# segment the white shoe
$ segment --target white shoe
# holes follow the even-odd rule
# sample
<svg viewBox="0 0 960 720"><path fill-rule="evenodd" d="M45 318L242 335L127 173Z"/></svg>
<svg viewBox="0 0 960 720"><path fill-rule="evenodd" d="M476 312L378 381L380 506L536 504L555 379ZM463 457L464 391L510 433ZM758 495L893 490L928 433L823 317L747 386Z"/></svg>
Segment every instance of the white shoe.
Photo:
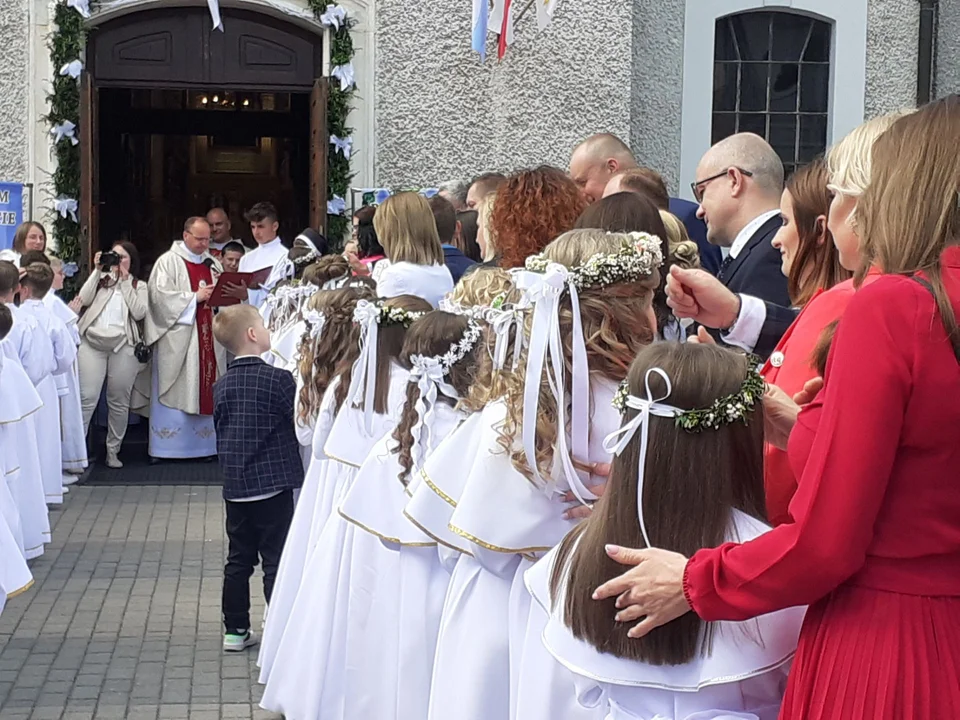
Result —
<svg viewBox="0 0 960 720"><path fill-rule="evenodd" d="M223 645L224 652L239 652L258 643L258 638L251 630L241 634L224 634Z"/></svg>
<svg viewBox="0 0 960 720"><path fill-rule="evenodd" d="M70 492L70 490L69 486L65 485L62 485L62 494L66 494Z"/></svg>
<svg viewBox="0 0 960 720"><path fill-rule="evenodd" d="M122 462L118 459L117 454L112 452L108 451L106 457L106 463L107 467L115 469L119 469L123 467Z"/></svg>
<svg viewBox="0 0 960 720"><path fill-rule="evenodd" d="M62 475L62 483L65 488L78 482L80 478L80 475L67 474Z"/></svg>

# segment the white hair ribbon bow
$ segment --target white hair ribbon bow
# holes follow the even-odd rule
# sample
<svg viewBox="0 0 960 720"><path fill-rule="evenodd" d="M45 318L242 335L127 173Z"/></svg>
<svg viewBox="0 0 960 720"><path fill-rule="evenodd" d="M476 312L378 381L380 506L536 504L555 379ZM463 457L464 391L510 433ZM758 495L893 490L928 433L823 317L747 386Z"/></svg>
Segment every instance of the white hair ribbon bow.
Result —
<svg viewBox="0 0 960 720"><path fill-rule="evenodd" d="M352 278L352 274L349 270L341 276L327 280L320 288L324 290L335 289L339 289L345 286Z"/></svg>
<svg viewBox="0 0 960 720"><path fill-rule="evenodd" d="M361 299L354 310L354 321L360 326L361 334L360 342L361 346L360 354L354 366L348 396L353 404L362 404L364 415L364 426L368 432L372 432L374 396L376 380L378 333L380 309L376 304Z"/></svg>
<svg viewBox="0 0 960 720"><path fill-rule="evenodd" d="M303 315L304 320L309 326L309 337L314 340L321 334L325 321L325 315L320 311L309 309Z"/></svg>
<svg viewBox="0 0 960 720"><path fill-rule="evenodd" d="M649 430L649 420L651 416L674 418L680 415L683 411L675 407L659 402L671 396L672 388L669 378L661 368L649 368L644 379L646 398L639 398L629 394L625 400L625 406L638 411L634 417L604 439L603 446L604 450L618 457L627 446L639 428L641 432L638 467L638 488L637 492L638 514L641 532L647 547L654 547L650 540L645 525L643 508L645 465L647 453ZM652 375L659 375L665 383L665 389L662 395L654 396L650 383Z"/></svg>
<svg viewBox="0 0 960 720"><path fill-rule="evenodd" d="M440 358L416 355L411 357L412 370L408 381L417 383L419 392L415 407L418 419L411 431L413 439L412 455L415 467L420 467L431 450L431 430L433 414L439 392L454 400L461 399L455 388L445 381L446 370L442 364Z"/></svg>
<svg viewBox="0 0 960 720"><path fill-rule="evenodd" d="M72 198L61 196L56 199L54 203L55 212L58 212L61 217L65 218L69 216L74 223L78 222L77 212L78 208L78 204L76 200Z"/></svg>
<svg viewBox="0 0 960 720"><path fill-rule="evenodd" d="M493 330L495 338L495 343L493 355L494 366L495 370L503 370L506 364L511 328L516 327L515 339L513 351L513 371L518 367L523 345L523 312L518 307L491 309L486 314L487 321Z"/></svg>
<svg viewBox="0 0 960 720"><path fill-rule="evenodd" d="M548 358L547 379L556 400L557 412L557 445L555 457L571 490L580 502L586 504L597 497L586 488L585 480L575 468L566 437L564 363L562 339L560 335L559 314L560 297L565 289L569 290L573 323L573 348L571 388L571 435L573 455L586 460L588 450L589 400L589 377L580 314L578 295L567 268L557 263L550 263L543 274L523 273L516 276L518 285L534 305L533 325L531 330L525 379L522 438L524 451L535 478L543 481L536 466L535 445L539 394L543 370ZM544 483L552 489L555 484L552 479Z"/></svg>

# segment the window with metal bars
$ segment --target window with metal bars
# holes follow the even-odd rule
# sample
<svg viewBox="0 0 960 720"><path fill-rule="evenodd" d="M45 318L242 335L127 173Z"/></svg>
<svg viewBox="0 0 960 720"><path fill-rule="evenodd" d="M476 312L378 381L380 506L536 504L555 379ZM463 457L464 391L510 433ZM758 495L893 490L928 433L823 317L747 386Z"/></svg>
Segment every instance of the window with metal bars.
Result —
<svg viewBox="0 0 960 720"><path fill-rule="evenodd" d="M753 132L767 139L783 161L786 175L825 151L828 127L832 24L815 18L785 11L756 11L727 16L716 21L712 131L712 143L738 132Z"/></svg>

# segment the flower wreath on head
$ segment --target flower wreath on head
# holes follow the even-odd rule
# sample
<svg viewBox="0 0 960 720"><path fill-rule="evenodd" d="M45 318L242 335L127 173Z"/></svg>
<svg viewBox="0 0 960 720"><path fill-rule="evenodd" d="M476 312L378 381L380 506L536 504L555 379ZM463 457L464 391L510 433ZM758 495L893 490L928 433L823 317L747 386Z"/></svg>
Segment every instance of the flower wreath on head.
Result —
<svg viewBox="0 0 960 720"><path fill-rule="evenodd" d="M465 316L475 320L483 320L491 327L495 340L492 356L495 370L502 370L505 366L509 343L509 330L516 325L517 333L513 356L513 370L518 367L523 345L523 319L527 307L506 302L507 293L499 293L489 305L465 306L447 297L441 300L438 309L454 314Z"/></svg>
<svg viewBox="0 0 960 720"><path fill-rule="evenodd" d="M663 264L661 245L662 241L659 237L645 232L633 232L629 233L606 233L622 236L621 246L616 253L596 253L579 266L568 269L569 281L578 289L603 286L621 282L628 282L641 280L649 276ZM541 253L527 258L525 266L527 270L535 272L545 272L552 262Z"/></svg>
<svg viewBox="0 0 960 720"><path fill-rule="evenodd" d="M372 432L374 395L377 362L378 332L380 325L401 325L407 329L416 320L423 316L424 312L406 310L393 306L389 306L382 300L372 301L360 300L354 308L353 321L360 326L360 355L355 363L348 395L353 404L363 404L365 429Z"/></svg>
<svg viewBox="0 0 960 720"><path fill-rule="evenodd" d="M638 514L641 532L647 547L654 548L648 535L644 518L643 505L645 470L651 416L674 419L676 426L690 433L719 429L723 425L739 422L748 423L748 416L762 400L764 381L752 364L737 392L717 399L707 408L686 410L663 403L672 394L672 385L666 372L657 367L648 369L644 377L645 397L639 397L630 393L626 381L622 383L613 400L613 406L622 412L627 408L636 410L637 414L604 439L603 446L605 451L615 456L620 456L639 429L640 435L637 500ZM651 388L650 380L654 375L659 376L665 385L663 392L657 396Z"/></svg>
<svg viewBox="0 0 960 720"><path fill-rule="evenodd" d="M415 466L419 467L431 449L430 438L433 412L440 392L453 400L459 400L460 396L456 389L445 380L452 367L470 354L474 349L482 334L482 326L474 319L470 318L460 340L452 344L446 353L435 356L413 355L410 359L412 368L410 373L409 382L418 384L418 395L415 406L417 414L417 420L411 431L413 439L412 455Z"/></svg>
<svg viewBox="0 0 960 720"><path fill-rule="evenodd" d="M533 307L533 320L528 343L522 422L522 444L527 463L537 481L544 482L548 488L555 484L551 478L543 479L537 466L536 433L542 377L545 373L556 404L558 434L555 452L562 474L574 496L583 504L588 504L597 498L586 485L587 476L575 467L572 457L589 457L590 385L588 361L580 311L579 290L647 279L662 264L661 239L648 233L606 233L620 241L617 251L596 253L579 265L569 268L540 254L526 259L526 270L515 274L516 285L525 293L520 305ZM566 417L564 340L561 336L559 310L561 297L566 291L569 295L572 320L572 353L569 413L570 440L566 436Z"/></svg>

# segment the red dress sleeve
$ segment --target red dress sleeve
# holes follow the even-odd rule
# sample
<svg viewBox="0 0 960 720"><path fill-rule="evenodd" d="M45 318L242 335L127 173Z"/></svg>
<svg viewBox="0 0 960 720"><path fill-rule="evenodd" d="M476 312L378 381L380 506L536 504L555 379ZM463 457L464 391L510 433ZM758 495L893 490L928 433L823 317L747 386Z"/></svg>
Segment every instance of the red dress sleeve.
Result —
<svg viewBox="0 0 960 720"><path fill-rule="evenodd" d="M789 510L795 522L782 525L752 541L699 551L686 565L683 590L694 611L705 620L742 620L788 607L812 603L831 591L862 567L895 460L912 382L911 369L917 344L919 293L925 291L919 284L898 276L886 276L859 291L850 303L838 329L827 368L821 418L799 485Z"/></svg>

